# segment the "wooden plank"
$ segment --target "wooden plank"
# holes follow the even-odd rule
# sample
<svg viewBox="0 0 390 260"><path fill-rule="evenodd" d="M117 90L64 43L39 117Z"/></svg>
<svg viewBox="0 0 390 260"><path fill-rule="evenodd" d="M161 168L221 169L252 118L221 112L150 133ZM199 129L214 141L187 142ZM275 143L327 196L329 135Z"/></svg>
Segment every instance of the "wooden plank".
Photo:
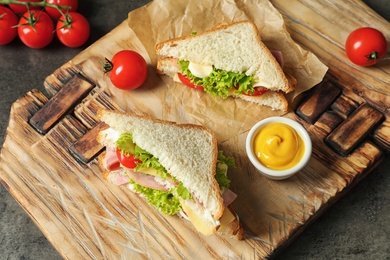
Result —
<svg viewBox="0 0 390 260"><path fill-rule="evenodd" d="M70 61L65 64L59 69L55 70L51 75L47 76L46 80L44 82L44 86L49 96L49 97L53 97L62 87L65 84L70 80L76 75L80 75L81 72L78 66L77 66Z"/></svg>
<svg viewBox="0 0 390 260"><path fill-rule="evenodd" d="M104 147L97 142L96 139L97 133L106 126L103 122L99 123L85 134L85 135L72 144L69 148L70 153L79 161L83 163L87 163L95 157L96 157L99 152L101 152Z"/></svg>
<svg viewBox="0 0 390 260"><path fill-rule="evenodd" d="M328 134L334 130L343 120L338 114L332 111L325 111L315 123L314 125L321 128L322 129Z"/></svg>
<svg viewBox="0 0 390 260"><path fill-rule="evenodd" d="M349 117L332 132L329 134L325 140L325 142L337 152L343 156L348 155L352 150L358 146L361 141L365 138L381 123L384 118L384 115L375 109L368 105L362 105Z"/></svg>
<svg viewBox="0 0 390 260"><path fill-rule="evenodd" d="M378 127L374 132L373 137L376 143L383 149L388 153L390 152L390 118L388 117L387 117L385 122Z"/></svg>
<svg viewBox="0 0 390 260"><path fill-rule="evenodd" d="M359 103L358 103L347 96L346 95L342 95L334 101L331 105L331 109L337 113L343 118L345 119L355 110L359 107Z"/></svg>
<svg viewBox="0 0 390 260"><path fill-rule="evenodd" d="M317 119L327 110L335 99L339 96L341 92L341 88L335 85L335 83L331 81L324 81L317 85L314 91L310 93L304 102L297 108L296 113L302 118L313 125Z"/></svg>
<svg viewBox="0 0 390 260"><path fill-rule="evenodd" d="M347 159L348 160L352 162L357 166L355 167L360 167L361 169L357 170L363 175L372 167L378 162L382 160L381 159L385 154L383 150L382 150L370 140L366 140L359 145ZM359 178L361 178L360 175Z"/></svg>
<svg viewBox="0 0 390 260"><path fill-rule="evenodd" d="M75 107L80 101L84 97L88 94L88 92L95 86L90 83L77 76L73 76L71 80L68 81L54 97L49 100L47 104L43 107L34 115L32 117L29 122L39 133L43 134L47 133L49 129L61 119L64 115Z"/></svg>

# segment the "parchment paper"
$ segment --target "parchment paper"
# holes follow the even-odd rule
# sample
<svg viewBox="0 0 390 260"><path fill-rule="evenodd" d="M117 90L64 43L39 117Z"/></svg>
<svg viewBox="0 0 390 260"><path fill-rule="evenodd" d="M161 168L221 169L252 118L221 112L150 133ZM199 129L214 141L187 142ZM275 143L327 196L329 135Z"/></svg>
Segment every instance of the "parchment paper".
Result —
<svg viewBox="0 0 390 260"><path fill-rule="evenodd" d="M145 6L129 13L128 24L148 52L152 65L155 66L157 59L154 49L155 44L164 40L185 35L190 35L193 31L200 32L213 27L216 23L246 20L252 20L258 27L262 40L269 49L282 51L284 58L284 70L297 79L297 89L287 97L290 102L298 95L321 82L328 68L312 53L302 48L293 41L286 29L282 16L268 0L217 0L213 1L207 0L156 0ZM232 98L225 99L217 98L212 98L209 94L185 88L182 84L174 83L170 78L162 77L168 93L165 93L165 98L182 109L180 113L186 113L186 121L206 125L216 133L220 142L235 135L249 130L253 124L263 118L276 115L282 115L282 111L273 111L269 108Z"/></svg>

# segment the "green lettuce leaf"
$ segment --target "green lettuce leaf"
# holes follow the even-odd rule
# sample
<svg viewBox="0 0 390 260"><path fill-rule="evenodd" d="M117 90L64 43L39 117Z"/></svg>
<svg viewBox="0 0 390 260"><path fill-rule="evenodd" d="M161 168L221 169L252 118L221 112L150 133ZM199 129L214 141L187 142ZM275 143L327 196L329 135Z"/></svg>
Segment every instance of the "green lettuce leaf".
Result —
<svg viewBox="0 0 390 260"><path fill-rule="evenodd" d="M197 77L192 74L188 67L190 61L180 60L177 62L180 66L180 73L184 75L194 84L199 86L203 86L204 90L209 93L214 97L218 97L227 98L231 89L238 87L238 89L234 92L239 95L243 92L253 94L254 90L253 84L254 84L254 76L248 76L244 73L230 72L214 68L210 75L204 78Z"/></svg>
<svg viewBox="0 0 390 260"><path fill-rule="evenodd" d="M226 189L224 188L229 188L230 184L230 181L227 176L227 168L222 166L225 165L229 167L235 167L235 163L233 158L231 157L225 156L222 151L219 151L217 165L215 178L217 181L221 190Z"/></svg>
<svg viewBox="0 0 390 260"><path fill-rule="evenodd" d="M182 208L179 197L184 200L193 198L192 197L191 193L184 187L182 183L180 183L175 187L169 190L170 191L165 191L157 190L145 187L138 184L132 180L129 182L133 184L134 190L143 195L147 200L149 204L155 206L159 210L164 213L168 215L174 215L178 213Z"/></svg>
<svg viewBox="0 0 390 260"><path fill-rule="evenodd" d="M191 199L192 197L191 193L189 192L187 188L184 187L183 183L180 182L177 186L171 189L170 192L171 192L176 195L180 197L185 200L187 199Z"/></svg>
<svg viewBox="0 0 390 260"><path fill-rule="evenodd" d="M170 175L167 171L164 166L162 166L158 159L151 154L147 152L141 148L137 145L136 144L134 155L134 157L139 159L143 162L136 165L138 166L134 169L137 170L141 168L153 168L157 170L158 175L164 179L166 179L171 176Z"/></svg>
<svg viewBox="0 0 390 260"><path fill-rule="evenodd" d="M158 175L164 179L171 177L167 171L161 164L156 157L149 153L144 150L133 142L132 134L128 133L125 133L120 135L120 136L116 142L116 146L121 150L122 154L129 155L134 153L134 157L140 159L143 163L138 163L135 170L142 168L153 168L157 170Z"/></svg>
<svg viewBox="0 0 390 260"><path fill-rule="evenodd" d="M223 153L223 151L219 151L218 156L218 160L216 160L220 163L226 164L227 166L231 167L235 167L235 162L233 157L225 156Z"/></svg>
<svg viewBox="0 0 390 260"><path fill-rule="evenodd" d="M129 155L134 154L135 146L134 141L133 143L133 138L131 134L121 134L117 141L116 142L116 146L120 149L122 154L127 155Z"/></svg>
<svg viewBox="0 0 390 260"><path fill-rule="evenodd" d="M181 206L179 198L172 193L171 191L167 192L166 191L156 190L142 186L138 184L131 180L130 182L134 185L133 186L134 190L144 195L147 200L149 204L153 205L159 210L164 213L168 215L174 215L178 213L181 209Z"/></svg>

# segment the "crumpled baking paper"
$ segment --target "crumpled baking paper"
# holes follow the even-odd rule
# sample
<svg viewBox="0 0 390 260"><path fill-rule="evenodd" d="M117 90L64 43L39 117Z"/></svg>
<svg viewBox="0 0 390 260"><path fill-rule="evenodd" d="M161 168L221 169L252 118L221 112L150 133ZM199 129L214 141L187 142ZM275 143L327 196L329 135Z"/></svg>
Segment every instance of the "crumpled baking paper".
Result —
<svg viewBox="0 0 390 260"><path fill-rule="evenodd" d="M269 49L282 51L284 59L284 71L297 78L297 89L287 96L290 104L295 97L322 81L328 68L312 53L295 43L289 34L282 16L276 8L267 0L219 0L215 1L205 0L155 0L147 5L129 13L128 18L128 26L133 31L146 50L150 58L152 66L156 65L157 58L154 49L156 43L169 39L190 34L195 31L200 32L209 29L218 23L247 20L253 21L259 29L261 39ZM234 98L222 99L212 97L208 94L188 88L181 84L173 82L170 78L164 76L161 88L165 88L162 92L161 97L172 112L165 119L181 122L193 123L205 125L215 132L219 142L226 140L240 133L246 132L258 121L269 116L284 115L282 111L273 111L272 109Z"/></svg>

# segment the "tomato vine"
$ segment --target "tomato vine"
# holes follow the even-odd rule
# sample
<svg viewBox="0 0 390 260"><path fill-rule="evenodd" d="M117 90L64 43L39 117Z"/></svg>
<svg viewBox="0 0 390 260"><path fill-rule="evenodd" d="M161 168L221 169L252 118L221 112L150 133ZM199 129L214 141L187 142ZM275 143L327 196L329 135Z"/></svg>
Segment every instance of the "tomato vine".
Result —
<svg viewBox="0 0 390 260"><path fill-rule="evenodd" d="M0 0L0 45L6 45L13 41L16 37L15 33L17 28L17 35L22 42L27 46L33 48L42 48L48 45L52 40L55 34L58 38L65 46L74 48L81 47L88 39L90 35L90 25L86 18L81 14L77 12L79 0ZM14 22L19 16L19 21Z"/></svg>
<svg viewBox="0 0 390 260"><path fill-rule="evenodd" d="M0 4L7 5L11 4L15 4L22 5L30 7L30 6L43 7L49 7L54 8L60 11L60 9L70 9L70 6L54 4L48 3L47 0L43 0L40 2L35 2L29 1L23 2L15 0L0 0Z"/></svg>

